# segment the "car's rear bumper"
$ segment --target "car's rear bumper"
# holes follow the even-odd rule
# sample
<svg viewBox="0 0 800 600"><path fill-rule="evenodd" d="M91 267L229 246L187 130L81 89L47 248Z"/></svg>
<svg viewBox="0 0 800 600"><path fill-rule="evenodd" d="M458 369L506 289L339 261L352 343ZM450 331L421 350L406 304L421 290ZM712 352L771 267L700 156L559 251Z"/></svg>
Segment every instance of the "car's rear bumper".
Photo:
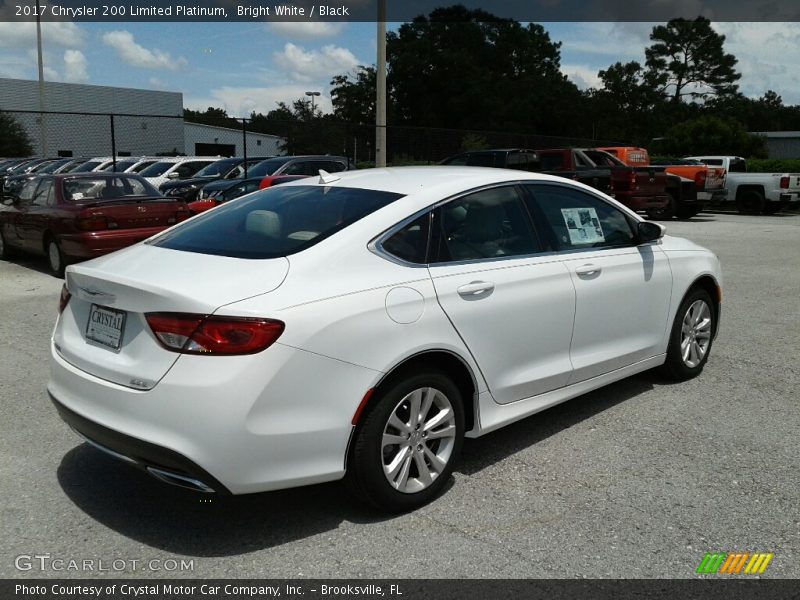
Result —
<svg viewBox="0 0 800 600"><path fill-rule="evenodd" d="M670 196L666 194L662 195L648 195L644 196L623 192L616 192L614 198L632 210L643 210L663 208L668 207L670 200Z"/></svg>
<svg viewBox="0 0 800 600"><path fill-rule="evenodd" d="M720 189L722 190L703 191L697 192L697 199L704 201L718 202L723 201L727 199L728 193L726 189Z"/></svg>
<svg viewBox="0 0 800 600"><path fill-rule="evenodd" d="M163 481L198 491L210 493L230 494L229 490L206 471L184 456L174 451L152 443L144 441L103 426L82 416L63 405L50 393L49 395L61 418L77 433L96 448L131 465L144 470Z"/></svg>
<svg viewBox="0 0 800 600"><path fill-rule="evenodd" d="M367 369L276 343L262 354L228 357L182 355L156 386L145 392L103 380L68 363L51 343L51 376L47 388L64 420L88 440L145 468L151 467L198 480L216 492L239 494L279 489L340 479L344 474L346 452L352 430L351 419L366 391L372 387L379 374Z"/></svg>
<svg viewBox="0 0 800 600"><path fill-rule="evenodd" d="M122 230L115 230L69 234L60 236L61 249L65 256L72 258L93 258L107 254L135 244L163 231L166 227L161 226L157 227L151 227Z"/></svg>

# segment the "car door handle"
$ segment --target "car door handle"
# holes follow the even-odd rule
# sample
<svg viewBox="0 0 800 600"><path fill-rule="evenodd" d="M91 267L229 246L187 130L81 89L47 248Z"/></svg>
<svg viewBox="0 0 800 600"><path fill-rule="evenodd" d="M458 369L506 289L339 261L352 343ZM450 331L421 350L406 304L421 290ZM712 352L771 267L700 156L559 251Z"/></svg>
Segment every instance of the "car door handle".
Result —
<svg viewBox="0 0 800 600"><path fill-rule="evenodd" d="M472 297L492 291L495 286L492 282L475 281L457 288L457 293L463 297Z"/></svg>
<svg viewBox="0 0 800 600"><path fill-rule="evenodd" d="M575 269L576 274L589 276L599 274L602 270L600 267L592 264L585 264Z"/></svg>

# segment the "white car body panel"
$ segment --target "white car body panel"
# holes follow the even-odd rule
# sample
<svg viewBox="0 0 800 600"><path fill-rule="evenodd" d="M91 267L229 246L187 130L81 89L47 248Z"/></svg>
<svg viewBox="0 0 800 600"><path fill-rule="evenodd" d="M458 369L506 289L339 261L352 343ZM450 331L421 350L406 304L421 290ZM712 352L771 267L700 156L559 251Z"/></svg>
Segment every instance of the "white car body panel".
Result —
<svg viewBox="0 0 800 600"><path fill-rule="evenodd" d="M572 370L569 353L575 307L575 293L569 272L561 260L550 255L499 261L481 261L465 264L431 265L430 270L441 306L469 348L486 379L495 401L504 404L565 386ZM491 285L492 289L484 294L461 296L458 290L477 283ZM501 346L505 352L497 352Z"/></svg>

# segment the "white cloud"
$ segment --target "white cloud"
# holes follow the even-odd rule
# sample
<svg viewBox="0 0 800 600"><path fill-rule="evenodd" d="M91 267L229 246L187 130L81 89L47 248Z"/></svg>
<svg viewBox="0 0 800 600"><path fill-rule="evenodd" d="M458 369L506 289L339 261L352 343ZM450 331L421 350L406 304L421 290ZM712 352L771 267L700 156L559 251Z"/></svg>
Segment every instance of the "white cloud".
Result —
<svg viewBox="0 0 800 600"><path fill-rule="evenodd" d="M753 98L762 96L767 89L772 89L782 96L784 104L800 104L800 73L795 67L800 61L800 45L797 41L796 23L776 23L772 22L754 23L726 23L712 23L716 31L726 36L724 47L726 52L733 54L739 61L735 68L743 75L738 83L743 94Z"/></svg>
<svg viewBox="0 0 800 600"><path fill-rule="evenodd" d="M569 65L561 65L560 71L570 79L579 89L584 90L594 87L598 89L602 87L602 83L598 75L598 70L583 65L571 64Z"/></svg>
<svg viewBox="0 0 800 600"><path fill-rule="evenodd" d="M310 21L306 22L284 21L275 21L266 24L267 30L283 37L292 39L307 40L315 40L326 38L334 37L340 34L346 26L345 23Z"/></svg>
<svg viewBox="0 0 800 600"><path fill-rule="evenodd" d="M63 48L77 48L83 46L85 34L75 23L67 21L46 21L41 24L42 37L43 43L49 46L54 45ZM25 49L36 47L36 27L35 22L0 22L0 48Z"/></svg>
<svg viewBox="0 0 800 600"><path fill-rule="evenodd" d="M327 45L318 50L307 51L302 47L289 42L285 44L283 51L274 53L274 59L277 65L288 73L293 80L300 82L310 82L316 79L325 79L330 80L333 76L350 71L361 63L350 50L332 45Z"/></svg>
<svg viewBox="0 0 800 600"><path fill-rule="evenodd" d="M79 50L70 49L65 51L64 56L64 80L73 83L83 83L89 80L87 69L87 60L84 54Z"/></svg>
<svg viewBox="0 0 800 600"><path fill-rule="evenodd" d="M103 42L114 49L120 59L128 65L140 68L168 70L175 71L188 65L186 59L182 57L175 59L168 53L157 49L150 50L136 43L134 37L129 31L117 30L103 34Z"/></svg>
<svg viewBox="0 0 800 600"><path fill-rule="evenodd" d="M249 116L253 111L265 114L276 108L279 102L284 102L290 105L294 101L301 98L307 100L305 93L307 86L289 84L269 87L231 87L227 86L211 90L209 97L186 97L184 103L186 107L195 110L204 110L210 107L224 108L229 115L238 117ZM315 106L323 112L330 112L332 108L330 98L325 95L315 98Z"/></svg>

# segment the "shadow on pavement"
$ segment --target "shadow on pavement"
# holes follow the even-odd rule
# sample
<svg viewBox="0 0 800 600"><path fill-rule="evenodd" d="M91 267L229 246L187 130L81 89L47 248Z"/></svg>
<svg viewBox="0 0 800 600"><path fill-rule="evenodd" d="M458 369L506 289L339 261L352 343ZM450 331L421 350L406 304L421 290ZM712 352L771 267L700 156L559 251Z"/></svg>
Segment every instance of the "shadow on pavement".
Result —
<svg viewBox="0 0 800 600"><path fill-rule="evenodd" d="M337 482L280 491L232 497L205 495L164 484L141 472L105 455L85 443L68 452L63 458L57 473L59 482L66 495L91 518L122 535L147 545L173 553L201 557L231 556L273 547L335 529L343 522L376 523L394 518L374 511L351 498L341 483ZM589 393L478 439L466 440L461 460L455 470L465 474L473 474L617 404L651 389L655 380L652 373L644 373ZM444 493L453 487L452 478Z"/></svg>

